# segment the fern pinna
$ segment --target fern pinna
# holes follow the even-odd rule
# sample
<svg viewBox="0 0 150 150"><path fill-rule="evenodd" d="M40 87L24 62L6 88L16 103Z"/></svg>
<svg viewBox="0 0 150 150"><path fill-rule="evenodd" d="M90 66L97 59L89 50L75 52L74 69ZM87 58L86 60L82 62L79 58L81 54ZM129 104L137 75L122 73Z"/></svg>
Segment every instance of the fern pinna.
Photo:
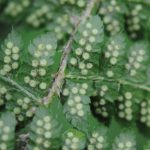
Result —
<svg viewBox="0 0 150 150"><path fill-rule="evenodd" d="M150 30L149 10L150 4L147 0L128 0L124 1L118 0L91 0L87 1L83 0L64 0L24 1L6 1L0 0L0 9L1 13L0 22L7 26L11 23L13 27L8 35L1 37L0 60L0 150L87 150L146 150L150 149L150 82L149 64L150 60L149 44L150 38L148 34ZM82 15L79 14L84 10Z"/></svg>

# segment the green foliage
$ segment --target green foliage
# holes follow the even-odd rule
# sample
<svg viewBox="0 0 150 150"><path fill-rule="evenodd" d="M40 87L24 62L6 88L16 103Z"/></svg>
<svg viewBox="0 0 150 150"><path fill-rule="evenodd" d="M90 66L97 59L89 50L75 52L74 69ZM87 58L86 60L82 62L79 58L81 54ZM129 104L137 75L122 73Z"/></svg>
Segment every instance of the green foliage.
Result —
<svg viewBox="0 0 150 150"><path fill-rule="evenodd" d="M148 142L146 146L145 145L144 150L149 149L150 147L150 143Z"/></svg>
<svg viewBox="0 0 150 150"><path fill-rule="evenodd" d="M15 116L8 112L7 112L3 114L2 114L0 118L0 149L3 150L9 149L12 150L14 149L15 133L15 129L16 123Z"/></svg>
<svg viewBox="0 0 150 150"><path fill-rule="evenodd" d="M72 54L70 57L69 63L70 67L69 66L69 71L71 71L74 73L84 75L89 75L93 73L97 73L98 69L99 61L99 54L101 51L100 45L103 40L104 36L103 29L103 24L99 17L97 16L93 16L93 17L83 24L81 24L75 37L74 43L72 49L73 49ZM90 71L91 70L93 71Z"/></svg>
<svg viewBox="0 0 150 150"><path fill-rule="evenodd" d="M71 18L70 17L68 14L64 14L60 16L60 15L57 16L56 14L56 18L53 23L54 24L50 24L47 26L47 30L52 32L53 31L54 31L58 40L63 40L64 37L72 32L72 25L70 21Z"/></svg>
<svg viewBox="0 0 150 150"><path fill-rule="evenodd" d="M103 127L99 128L94 130L96 131L93 131L88 137L88 142L87 149L89 150L93 149L97 150L106 149L108 142L107 144L107 139L106 135L107 133L107 129L106 129Z"/></svg>
<svg viewBox="0 0 150 150"><path fill-rule="evenodd" d="M2 75L6 75L12 73L12 71L18 69L19 67L19 62L21 47L21 37L14 31L12 31L8 36L8 38L7 38L2 46L3 54L2 52L3 57L2 60L3 58L2 62L3 61L0 72L1 72Z"/></svg>
<svg viewBox="0 0 150 150"><path fill-rule="evenodd" d="M70 129L68 130L64 133L63 138L64 139L62 149L64 150L68 150L68 149L72 150L77 149L81 150L85 148L86 141L85 136L83 133L78 131L74 129Z"/></svg>
<svg viewBox="0 0 150 150"><path fill-rule="evenodd" d="M12 97L10 93L9 95L8 87L5 86L3 82L0 84L0 106L4 105L5 101L9 101L11 98Z"/></svg>
<svg viewBox="0 0 150 150"><path fill-rule="evenodd" d="M63 95L68 97L69 98L65 101L64 108L64 113L66 114L66 118L72 122L72 124L78 128L84 128L82 124L87 122L88 113L90 113L90 106L89 108L90 99L88 95L85 94L88 93L89 93L88 86L90 86L86 83L76 83L68 81L66 84L66 87L63 92Z"/></svg>
<svg viewBox="0 0 150 150"><path fill-rule="evenodd" d="M148 1L136 0L107 0L95 1L95 7L90 11L92 0L88 1L84 0L38 0L34 1L24 0L0 0L0 27L2 27L0 42L0 113L0 150L23 150L27 149L32 150L103 150L146 150L150 149L150 65L150 47L149 43L150 21L149 17L150 11L150 5ZM79 17L81 13L85 8L88 2L87 9L81 18Z"/></svg>
<svg viewBox="0 0 150 150"><path fill-rule="evenodd" d="M31 143L29 146L29 149L49 149L49 148L54 146L52 146L53 140L58 139L60 130L59 124L55 120L50 114L49 110L45 108L39 108L36 112L36 114L31 124L30 131L31 132L29 136Z"/></svg>
<svg viewBox="0 0 150 150"><path fill-rule="evenodd" d="M104 54L105 60L102 59L101 61L102 65L101 65L104 70L104 76L107 76L109 78L117 78L121 76L122 76L124 69L124 65L123 67L124 62L125 52L126 44L128 43L125 43L125 35L120 34L116 34L118 35L112 36L112 37L108 39L108 41L106 45L107 46L105 50L104 48Z"/></svg>
<svg viewBox="0 0 150 150"><path fill-rule="evenodd" d="M50 72L51 71L47 68L54 63L54 56L56 52L57 43L56 38L53 37L53 35L51 35L48 33L44 35L41 35L43 36L37 38L32 41L34 42L30 44L28 48L29 53L32 57L29 63L28 61L27 63L31 64L31 68L32 68L30 72L30 76L28 76L28 75L24 77L24 81L25 83L30 85L33 89L34 88L38 86L41 90L45 90L47 87L47 83L41 79L46 79L46 77ZM36 79L36 80L33 79L37 78Z"/></svg>
<svg viewBox="0 0 150 150"><path fill-rule="evenodd" d="M112 150L113 149L114 150L118 149L119 150L124 149L135 150L136 148L136 142L134 137L135 136L130 133L128 133L122 134L124 133L120 134L115 140L115 144L114 142Z"/></svg>

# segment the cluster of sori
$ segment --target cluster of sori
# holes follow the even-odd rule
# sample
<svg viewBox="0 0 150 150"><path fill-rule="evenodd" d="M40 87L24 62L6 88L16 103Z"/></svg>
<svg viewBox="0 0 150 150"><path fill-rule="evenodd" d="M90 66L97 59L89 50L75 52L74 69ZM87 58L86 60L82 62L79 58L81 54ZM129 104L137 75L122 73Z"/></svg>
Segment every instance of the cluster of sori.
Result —
<svg viewBox="0 0 150 150"><path fill-rule="evenodd" d="M90 150L101 150L105 149L106 145L106 139L105 135L102 134L102 131L101 133L97 132L93 132L91 136L89 137L88 142L87 149Z"/></svg>
<svg viewBox="0 0 150 150"><path fill-rule="evenodd" d="M6 99L7 101L11 100L12 97L10 93L9 95L8 89L4 86L0 84L0 106L4 105Z"/></svg>
<svg viewBox="0 0 150 150"><path fill-rule="evenodd" d="M42 5L41 5L38 7L33 10L35 11L32 11L30 15L27 17L26 22L30 25L34 27L38 27L42 25L43 23L44 25L46 21L50 21L52 19L53 15L51 9L48 4L44 4Z"/></svg>
<svg viewBox="0 0 150 150"><path fill-rule="evenodd" d="M70 18L68 14L64 14L62 15L57 17L54 21L54 25L52 24L48 25L48 30L53 31L56 33L56 36L58 40L62 40L65 36L67 34L71 34L72 30L72 26L70 22Z"/></svg>
<svg viewBox="0 0 150 150"><path fill-rule="evenodd" d="M81 25L81 28L79 30L79 37L77 37L76 41L78 44L77 48L74 51L74 56L70 58L70 62L69 63L73 66L79 69L81 74L84 75L88 75L86 74L90 73L90 70L93 69L94 63L92 61L92 56L94 53L95 52L99 52L98 47L95 51L95 45L101 42L101 38L99 36L103 37L103 26L101 21L98 17L94 17L90 19L92 20L87 21L85 24ZM96 23L98 24L93 24Z"/></svg>
<svg viewBox="0 0 150 150"><path fill-rule="evenodd" d="M117 137L116 138L114 144L112 146L112 150L136 150L137 149L136 146L135 136L134 138L133 134L127 133L122 133Z"/></svg>
<svg viewBox="0 0 150 150"><path fill-rule="evenodd" d="M118 96L117 102L118 104L117 103L118 107L117 105L118 111L118 117L125 119L128 121L131 121L133 118L133 110L132 106L133 108L133 103L132 99L133 97L132 93L127 91L128 92L126 92L122 95Z"/></svg>
<svg viewBox="0 0 150 150"><path fill-rule="evenodd" d="M22 98L16 100L16 105L12 106L14 107L9 109L14 109L12 110L16 116L17 120L20 121L24 121L28 116L29 118L33 116L33 115L36 110L36 106L33 106L33 104L30 98L26 97Z"/></svg>
<svg viewBox="0 0 150 150"><path fill-rule="evenodd" d="M3 150L7 150L8 149L7 144L7 142L9 142L11 134L11 130L12 130L10 126L6 126L4 122L5 121L0 120L0 132L1 130L0 135L1 135L0 138L0 142L1 140L0 145L0 149Z"/></svg>
<svg viewBox="0 0 150 150"><path fill-rule="evenodd" d="M91 98L91 109L93 114L99 119L104 121L108 121L110 119L108 119L111 115L111 110L113 109L111 109L114 104L114 100L116 100L118 96L118 93L116 89L118 89L118 84L114 82L111 82L111 85L108 81L104 80L106 81L102 80L104 81L97 81L94 83L95 89L94 93Z"/></svg>
<svg viewBox="0 0 150 150"><path fill-rule="evenodd" d="M105 95L106 95L108 90L108 86L106 85L102 85L100 89L97 93L99 95L99 99L97 101L97 99L92 102L92 104L94 108L94 112L99 115L100 115L105 118L107 118L109 116L107 108L107 100L105 99Z"/></svg>
<svg viewBox="0 0 150 150"><path fill-rule="evenodd" d="M101 115L102 117L107 118L109 115L107 108L107 102L104 98L100 98L100 99L93 102L92 101L93 108L94 106L94 111L97 115Z"/></svg>
<svg viewBox="0 0 150 150"><path fill-rule="evenodd" d="M141 19L140 18L140 14L142 10L142 5L140 4L138 4L134 6L134 9L133 7L130 13L130 14L127 15L127 24L128 28L127 28L129 32L131 37L134 38L138 37L137 36L138 31L140 31L141 27L140 23Z"/></svg>
<svg viewBox="0 0 150 150"><path fill-rule="evenodd" d="M30 71L30 75L28 75L24 77L24 81L25 83L30 85L30 87L34 88L38 86L41 90L45 90L47 87L47 83L39 80L36 80L38 79L34 77L42 77L46 76L47 72L46 71L47 64L46 60L41 60L41 61L34 59L36 60L32 60L32 65L33 69Z"/></svg>
<svg viewBox="0 0 150 150"><path fill-rule="evenodd" d="M6 7L4 11L5 14L11 16L11 17L15 17L19 15L21 13L30 5L31 1L29 0L21 0L19 3L14 1L10 1Z"/></svg>
<svg viewBox="0 0 150 150"><path fill-rule="evenodd" d="M44 116L41 118L36 118L34 121L34 123L32 123L31 128L35 137L36 138L32 139L35 144L35 145L32 150L50 149L52 145L51 144L51 139L55 137L55 133L57 129L53 129L56 128L57 123L51 116L47 115L48 116Z"/></svg>
<svg viewBox="0 0 150 150"><path fill-rule="evenodd" d="M118 60L116 59L119 57L120 51L119 53L120 49L120 48L118 44L113 41L110 41L112 42L107 45L107 50L105 52L105 58L108 59L109 59L109 63L112 65L118 64L117 63ZM114 72L110 70L108 70L106 74L108 77L113 77L114 76Z"/></svg>
<svg viewBox="0 0 150 150"><path fill-rule="evenodd" d="M25 76L24 78L24 82L29 85L33 88L37 87L42 90L45 90L47 87L47 83L41 79L47 75L48 69L47 71L47 67L52 64L53 64L53 57L55 53L56 45L56 40L51 38L51 36L50 34L46 34L44 35L43 35L39 38L34 39L33 44L32 42L29 46L29 52L32 56L33 54L33 59L31 61L32 69L30 71L30 75Z"/></svg>
<svg viewBox="0 0 150 150"><path fill-rule="evenodd" d="M81 83L83 84L77 83L71 88L71 92L70 89L66 88L63 90L63 95L65 96L69 96L70 94L77 95L86 95L87 94L88 84L86 83Z"/></svg>
<svg viewBox="0 0 150 150"><path fill-rule="evenodd" d="M3 67L0 71L0 74L5 75L9 74L12 70L14 70L18 69L19 65L20 51L20 44L19 46L20 40L18 39L14 40L15 36L16 35L12 35L15 34L12 31L12 34L11 34L9 39L7 40L6 41L4 45L2 46L4 53L3 64L4 62ZM11 37L11 35L12 36L12 40Z"/></svg>
<svg viewBox="0 0 150 150"><path fill-rule="evenodd" d="M142 65L147 61L147 56L148 58L146 51L144 47L140 48L141 46L140 44L136 44L132 46L131 46L129 55L128 60L129 61L125 64L125 68L126 68L129 75L129 76L133 77L137 76L138 73L139 75L139 71L142 72L146 73L145 72L146 70L146 66Z"/></svg>
<svg viewBox="0 0 150 150"><path fill-rule="evenodd" d="M106 50L104 52L104 57L107 59L105 59L107 67L106 72L104 69L104 73L105 73L107 77L111 78L115 76L116 75L114 70L113 69L118 66L120 65L121 68L120 62L121 64L122 59L121 58L123 57L121 57L124 53L123 49L124 49L125 44L124 43L124 39L123 35L118 35L116 36L112 36L114 37L110 38L107 44Z"/></svg>
<svg viewBox="0 0 150 150"><path fill-rule="evenodd" d="M6 114L1 116L0 121L0 150L12 150L14 145L13 143L14 139L14 135L15 125L16 124L14 118L14 116L10 114L6 113Z"/></svg>
<svg viewBox="0 0 150 150"><path fill-rule="evenodd" d="M63 92L64 97L65 96L69 96L67 101L66 104L66 108L65 106L64 110L66 114L66 116L68 116L67 114L69 114L70 115L72 119L79 118L77 117L83 118L86 114L85 112L89 109L87 103L88 105L89 98L88 100L86 96L85 96L87 92L88 86L88 84L86 83L79 84L77 83L76 85L72 86L71 91L68 90L70 89L65 88Z"/></svg>
<svg viewBox="0 0 150 150"><path fill-rule="evenodd" d="M62 147L62 150L82 150L83 149L82 145L84 145L79 137L72 132L70 131L68 131L65 135L64 143Z"/></svg>
<svg viewBox="0 0 150 150"><path fill-rule="evenodd" d="M148 127L150 127L150 100L146 100L148 101L142 101L140 105L141 109L140 107L140 121L146 125Z"/></svg>
<svg viewBox="0 0 150 150"><path fill-rule="evenodd" d="M115 0L111 0L110 2L108 1L103 1L99 11L99 14L102 15L104 24L105 24L105 28L111 35L115 35L117 33L121 30L121 26L120 22L122 22L118 19L120 19L121 8L120 7L117 3L119 3Z"/></svg>
<svg viewBox="0 0 150 150"><path fill-rule="evenodd" d="M86 5L86 0L60 0L60 3L63 4L67 3L73 5L77 5L77 6L82 8L83 7Z"/></svg>

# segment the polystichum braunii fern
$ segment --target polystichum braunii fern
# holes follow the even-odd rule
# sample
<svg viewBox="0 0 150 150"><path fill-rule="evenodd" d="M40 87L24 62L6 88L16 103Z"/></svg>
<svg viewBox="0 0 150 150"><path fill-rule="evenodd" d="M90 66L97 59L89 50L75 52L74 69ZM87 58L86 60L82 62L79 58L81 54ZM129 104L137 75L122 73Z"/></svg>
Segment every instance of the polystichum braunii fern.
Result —
<svg viewBox="0 0 150 150"><path fill-rule="evenodd" d="M1 14L0 21L0 25L4 30L1 37L0 62L0 150L84 150L150 150L150 81L149 64L150 60L149 43L150 39L149 34L150 28L149 11L150 5L149 1L143 0L91 0L87 1L83 0L49 0L39 1L18 0L6 1L0 0L0 8ZM9 25L13 26L10 32ZM5 32L9 32L7 37Z"/></svg>

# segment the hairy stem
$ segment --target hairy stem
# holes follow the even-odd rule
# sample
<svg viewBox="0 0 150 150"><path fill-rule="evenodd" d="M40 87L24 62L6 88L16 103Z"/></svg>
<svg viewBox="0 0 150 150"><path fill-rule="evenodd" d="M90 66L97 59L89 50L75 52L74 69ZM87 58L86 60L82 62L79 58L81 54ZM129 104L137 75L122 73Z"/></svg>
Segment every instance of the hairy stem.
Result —
<svg viewBox="0 0 150 150"><path fill-rule="evenodd" d="M65 47L64 46L64 51L62 55L60 66L58 71L53 81L53 83L50 89L49 90L48 95L43 99L43 103L46 104L47 104L51 103L53 95L56 93L59 94L60 92L61 87L64 77L64 72L66 68L69 54L70 54L71 50L71 46L75 35L78 29L79 25L83 22L90 16L93 9L95 5L99 0L89 0L87 4L86 10L84 12L75 26L74 30L71 35Z"/></svg>
<svg viewBox="0 0 150 150"><path fill-rule="evenodd" d="M129 85L135 88L143 90L150 92L150 87L148 87L145 85L134 83L133 83L129 81L127 81L123 79L109 79L105 77L101 76L81 76L68 74L68 75L65 76L66 78L71 79L80 79L87 80L98 81L102 81L102 80L110 82L114 82L124 85Z"/></svg>

